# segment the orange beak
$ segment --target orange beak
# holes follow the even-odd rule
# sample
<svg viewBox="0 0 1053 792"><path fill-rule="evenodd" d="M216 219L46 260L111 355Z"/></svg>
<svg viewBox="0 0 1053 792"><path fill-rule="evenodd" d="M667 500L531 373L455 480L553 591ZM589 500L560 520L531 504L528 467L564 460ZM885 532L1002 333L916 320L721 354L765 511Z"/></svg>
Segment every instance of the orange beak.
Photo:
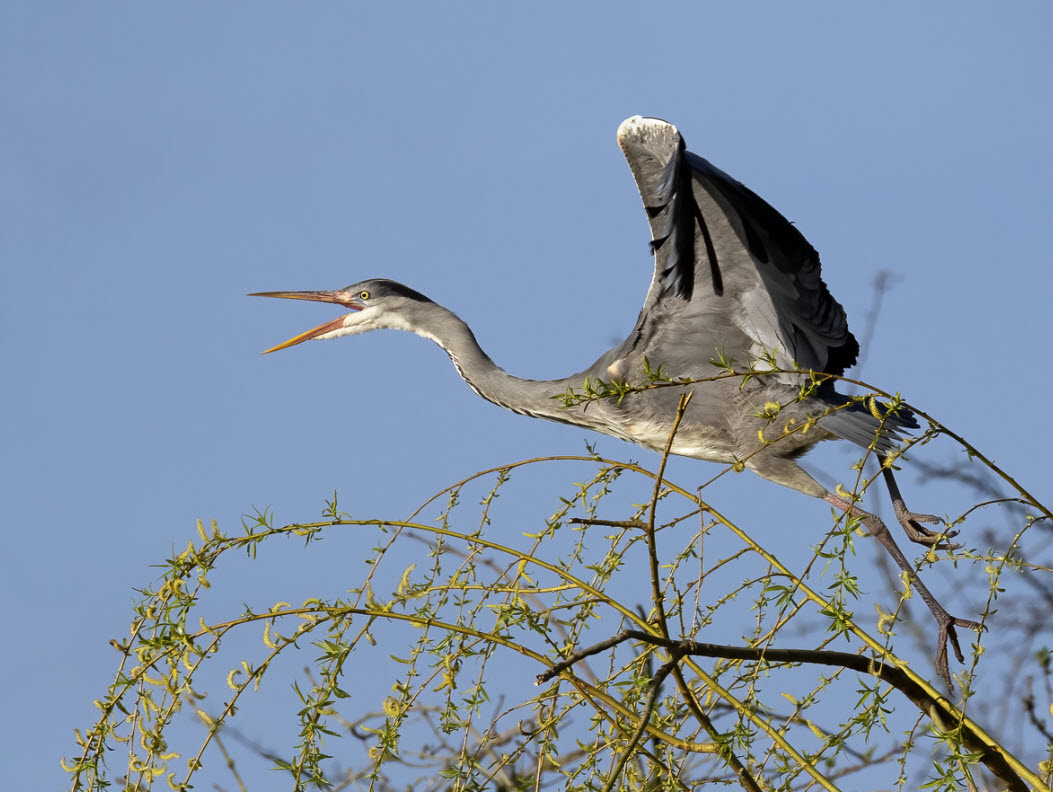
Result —
<svg viewBox="0 0 1053 792"><path fill-rule="evenodd" d="M259 296L277 298L305 300L334 303L341 305L353 311L360 311L365 307L355 297L342 290L331 291L270 292L253 293L247 296ZM261 353L266 354L302 343L343 327L347 313L345 315L300 334Z"/></svg>

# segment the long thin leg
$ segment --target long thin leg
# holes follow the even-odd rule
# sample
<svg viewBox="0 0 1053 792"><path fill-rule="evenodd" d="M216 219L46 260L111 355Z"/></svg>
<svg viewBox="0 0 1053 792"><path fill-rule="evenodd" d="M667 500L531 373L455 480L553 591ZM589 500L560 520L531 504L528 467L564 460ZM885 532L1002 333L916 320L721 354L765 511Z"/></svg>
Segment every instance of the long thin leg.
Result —
<svg viewBox="0 0 1053 792"><path fill-rule="evenodd" d="M957 531L938 532L925 528L921 523L943 524L943 520L934 515L914 513L907 508L891 469L887 464L885 457L879 454L877 456L885 482L891 498L895 515L909 539L913 542L937 549L957 549L960 545L946 540L958 535Z"/></svg>
<svg viewBox="0 0 1053 792"><path fill-rule="evenodd" d="M947 643L952 643L959 662L964 662L955 627L981 629L978 623L953 617L943 608L919 578L913 567L901 551L888 529L880 518L829 492L791 459L767 454L757 454L746 462L747 467L767 479L824 500L839 509L859 518L867 528L881 543L899 567L907 573L915 588L937 621L939 629L936 663L938 673L953 690L947 657ZM940 522L935 516L914 514L907 509L890 468L885 466L885 458L879 456L885 481L892 499L897 518L910 538L928 547L949 548L955 546L944 541L952 534L937 534L920 526L920 522Z"/></svg>
<svg viewBox="0 0 1053 792"><path fill-rule="evenodd" d="M940 604L923 583L911 564L899 548L887 527L879 517L861 509L829 492L823 499L837 508L847 512L861 520L868 530L884 547L896 563L910 578L913 585L935 618L939 628L937 642L936 665L939 675L953 691L953 684L948 665L947 648L948 640L953 646L957 660L964 663L964 658L955 628L960 627L978 630L982 629L982 625L976 622L951 616Z"/></svg>

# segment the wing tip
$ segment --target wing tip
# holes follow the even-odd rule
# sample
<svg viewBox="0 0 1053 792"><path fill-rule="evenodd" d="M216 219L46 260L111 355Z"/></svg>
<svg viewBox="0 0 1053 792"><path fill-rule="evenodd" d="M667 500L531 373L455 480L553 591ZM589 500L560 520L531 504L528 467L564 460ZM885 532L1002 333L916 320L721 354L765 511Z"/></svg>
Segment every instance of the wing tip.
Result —
<svg viewBox="0 0 1053 792"><path fill-rule="evenodd" d="M617 133L618 143L623 149L630 145L640 142L644 137L649 137L660 134L665 134L677 137L680 133L674 125L662 119L635 115L625 120L619 125Z"/></svg>
<svg viewBox="0 0 1053 792"><path fill-rule="evenodd" d="M648 209L664 207L671 198L676 184L680 154L684 149L684 141L676 127L663 119L634 116L622 122L618 130L618 143L630 167L645 205ZM654 228L652 221L652 232L655 237Z"/></svg>

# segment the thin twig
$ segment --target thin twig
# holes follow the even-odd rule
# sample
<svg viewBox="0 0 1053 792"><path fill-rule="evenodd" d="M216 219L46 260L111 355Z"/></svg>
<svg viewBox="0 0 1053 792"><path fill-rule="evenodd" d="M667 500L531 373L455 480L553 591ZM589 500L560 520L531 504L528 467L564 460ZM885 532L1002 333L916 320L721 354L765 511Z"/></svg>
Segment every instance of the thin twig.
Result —
<svg viewBox="0 0 1053 792"><path fill-rule="evenodd" d="M658 669L651 681L651 688L640 717L639 725L629 740L616 765L601 792L611 792L615 786L629 760L633 757L656 705L662 682L680 658L673 658Z"/></svg>
<svg viewBox="0 0 1053 792"><path fill-rule="evenodd" d="M806 663L840 667L876 676L903 694L923 713L935 721L960 729L963 742L970 752L976 753L985 766L1014 792L1027 792L1028 787L1002 755L1000 746L990 744L970 728L944 697L934 697L902 670L872 658L850 653L825 650L760 648L712 644L686 640L678 641L640 630L627 630L614 637L579 652L556 665L538 677L539 683L564 671L580 659L593 655L627 640L633 640L667 649L675 659L685 656L697 656L771 663Z"/></svg>
<svg viewBox="0 0 1053 792"><path fill-rule="evenodd" d="M649 558L652 589L652 597L657 621L661 634L665 636L669 635L660 580L659 561L656 544L655 527L657 506L662 486L664 474L675 436L687 407L693 395L693 391L680 395L677 409L655 479L648 520L645 530Z"/></svg>

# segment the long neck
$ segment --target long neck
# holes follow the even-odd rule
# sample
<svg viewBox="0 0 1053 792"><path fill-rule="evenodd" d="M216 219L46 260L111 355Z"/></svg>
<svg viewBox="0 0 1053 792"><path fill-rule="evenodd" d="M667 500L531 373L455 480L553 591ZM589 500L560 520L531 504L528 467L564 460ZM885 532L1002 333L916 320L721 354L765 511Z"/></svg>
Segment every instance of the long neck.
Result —
<svg viewBox="0 0 1053 792"><path fill-rule="evenodd" d="M468 325L452 312L432 302L418 316L412 331L435 342L446 351L462 378L477 394L491 402L517 413L564 422L570 417L561 408L560 402L552 397L567 390L571 383L567 380L544 381L521 379L510 375L494 363L482 349Z"/></svg>

